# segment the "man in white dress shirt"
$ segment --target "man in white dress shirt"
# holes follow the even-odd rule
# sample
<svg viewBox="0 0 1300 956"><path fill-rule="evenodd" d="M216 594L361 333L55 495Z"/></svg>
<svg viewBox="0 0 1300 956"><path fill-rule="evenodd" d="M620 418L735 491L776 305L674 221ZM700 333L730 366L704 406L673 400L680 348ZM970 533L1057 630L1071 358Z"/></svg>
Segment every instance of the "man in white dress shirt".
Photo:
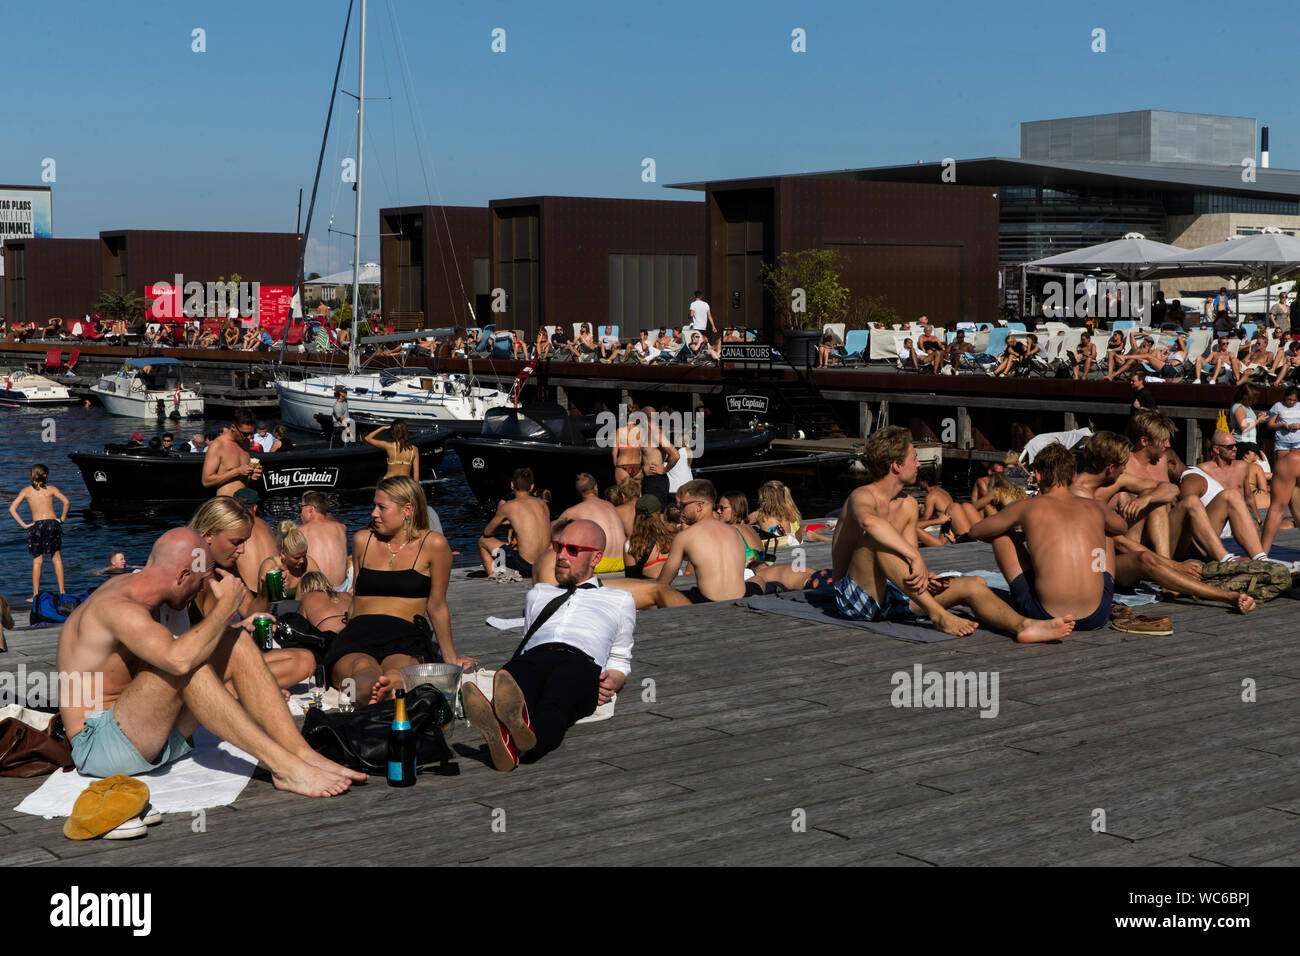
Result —
<svg viewBox="0 0 1300 956"><path fill-rule="evenodd" d="M471 683L462 688L466 718L486 739L493 766L499 771L513 771L524 753L530 762L557 748L570 727L608 701L622 688L630 671L636 600L626 591L604 587L592 572L603 556L606 536L598 524L588 520L575 520L557 531L551 547L556 552L555 575L558 586L539 582L527 593L525 605L526 635L518 653L496 673L491 702Z"/></svg>

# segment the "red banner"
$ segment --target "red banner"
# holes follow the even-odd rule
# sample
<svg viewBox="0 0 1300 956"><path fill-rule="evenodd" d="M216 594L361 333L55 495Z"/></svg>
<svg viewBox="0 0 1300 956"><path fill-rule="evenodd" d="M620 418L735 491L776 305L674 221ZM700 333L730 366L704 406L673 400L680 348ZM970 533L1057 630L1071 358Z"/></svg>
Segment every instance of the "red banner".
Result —
<svg viewBox="0 0 1300 956"><path fill-rule="evenodd" d="M150 322L177 322L184 321L183 306L183 290L168 283L145 286L145 297L152 301L147 315Z"/></svg>
<svg viewBox="0 0 1300 956"><path fill-rule="evenodd" d="M277 342L283 334L290 312L293 293L293 287L260 286L259 291L258 313L260 327L267 331Z"/></svg>

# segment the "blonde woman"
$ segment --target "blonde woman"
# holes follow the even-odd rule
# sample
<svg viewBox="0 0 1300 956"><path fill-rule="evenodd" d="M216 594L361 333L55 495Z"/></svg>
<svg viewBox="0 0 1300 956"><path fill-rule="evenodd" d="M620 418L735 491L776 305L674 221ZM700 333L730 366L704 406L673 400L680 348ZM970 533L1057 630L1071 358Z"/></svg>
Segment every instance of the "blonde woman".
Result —
<svg viewBox="0 0 1300 956"><path fill-rule="evenodd" d="M238 577L237 561L253 531L254 516L238 499L223 496L208 500L195 512L188 525L208 543L215 566ZM299 649L275 649L263 652L263 660L281 688L286 689L307 679L317 668L316 658L309 650ZM216 607L217 600L206 587L190 605L188 611L191 626L196 625ZM245 585L245 594L232 619L232 623L269 608L266 600L250 591Z"/></svg>
<svg viewBox="0 0 1300 956"><path fill-rule="evenodd" d="M408 476L381 479L374 492L371 524L354 536L352 554L354 598L348 624L327 650L323 664L332 685L349 690L360 705L386 700L400 686L400 667L438 659L464 667L478 662L455 653L446 596L451 567L451 549L443 535L429 530L426 499L418 483ZM437 647L430 641L430 625Z"/></svg>
<svg viewBox="0 0 1300 956"><path fill-rule="evenodd" d="M347 624L353 599L351 594L333 589L323 573L312 570L302 577L298 590L301 612L316 629L328 633L340 633Z"/></svg>
<svg viewBox="0 0 1300 956"><path fill-rule="evenodd" d="M265 559L259 567L257 577L259 582L265 581L267 573L277 570L283 572L283 598L290 599L296 598L301 580L308 574L313 572L320 573L320 568L308 554L308 542L302 531L292 520L280 521L277 536L278 554Z"/></svg>
<svg viewBox="0 0 1300 956"><path fill-rule="evenodd" d="M773 480L763 484L758 491L758 508L749 515L749 521L768 533L778 535L777 546L786 545L793 546L803 541L804 536L801 529L801 515L788 489L782 482Z"/></svg>

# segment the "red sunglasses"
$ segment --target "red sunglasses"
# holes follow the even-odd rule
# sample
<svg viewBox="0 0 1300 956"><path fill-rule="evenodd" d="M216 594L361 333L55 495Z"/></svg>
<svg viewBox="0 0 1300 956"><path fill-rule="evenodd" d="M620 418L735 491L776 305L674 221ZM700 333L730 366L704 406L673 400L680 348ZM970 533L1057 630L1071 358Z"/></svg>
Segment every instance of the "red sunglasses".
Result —
<svg viewBox="0 0 1300 956"><path fill-rule="evenodd" d="M576 557L583 552L598 552L603 549L597 548L552 540L551 547L557 556L563 552L567 553L571 557Z"/></svg>

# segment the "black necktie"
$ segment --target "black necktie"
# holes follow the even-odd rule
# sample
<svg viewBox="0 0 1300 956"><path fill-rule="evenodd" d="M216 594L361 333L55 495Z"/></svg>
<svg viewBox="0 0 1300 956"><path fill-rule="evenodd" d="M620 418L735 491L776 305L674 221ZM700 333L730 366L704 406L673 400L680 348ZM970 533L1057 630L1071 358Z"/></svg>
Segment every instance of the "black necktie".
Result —
<svg viewBox="0 0 1300 956"><path fill-rule="evenodd" d="M511 660L518 658L533 635L563 604L569 600L578 589L594 589L599 587L599 583L595 581L589 581L572 588L566 588L543 608L526 632L523 638L512 656Z"/></svg>

